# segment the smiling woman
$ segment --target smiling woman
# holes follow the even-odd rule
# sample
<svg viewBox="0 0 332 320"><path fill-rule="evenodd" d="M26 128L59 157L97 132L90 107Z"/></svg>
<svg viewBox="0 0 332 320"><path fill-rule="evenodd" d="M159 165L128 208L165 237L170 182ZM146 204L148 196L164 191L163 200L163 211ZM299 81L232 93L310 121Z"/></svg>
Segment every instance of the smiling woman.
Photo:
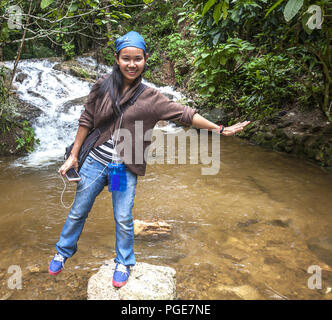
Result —
<svg viewBox="0 0 332 320"><path fill-rule="evenodd" d="M49 267L49 274L56 275L63 270L65 261L74 255L77 250L77 242L83 229L85 221L97 197L108 183L112 196L112 201L116 232L115 257L116 266L113 278L113 286L122 287L128 280L131 266L136 264L133 247L134 241L134 228L132 212L138 175L144 176L146 168L146 152L151 143L151 137L147 139L146 132L151 131L159 120L177 121L187 126L194 125L198 128L213 130L217 133L224 135L231 135L242 130L249 122L240 123L228 128L214 123L197 114L197 110L177 103L168 99L158 90L145 86L143 92L137 96L142 80L142 76L148 56L142 36L135 31L131 31L115 41L116 49L116 61L111 74L101 77L92 88L83 112L79 120L79 127L71 154L58 171L64 176L69 169L73 167L78 168L78 153L89 131L94 128L101 128L101 134L80 169L81 180L77 183L77 191L73 205L69 213L56 247L57 251ZM129 138L121 140L127 146L120 150L121 139L115 133L120 128L129 133ZM113 180L127 187L120 189L113 188ZM132 100L136 97L132 107L125 108L127 102ZM137 123L141 123L142 130L136 130ZM119 169L119 175L114 174L113 168Z"/></svg>

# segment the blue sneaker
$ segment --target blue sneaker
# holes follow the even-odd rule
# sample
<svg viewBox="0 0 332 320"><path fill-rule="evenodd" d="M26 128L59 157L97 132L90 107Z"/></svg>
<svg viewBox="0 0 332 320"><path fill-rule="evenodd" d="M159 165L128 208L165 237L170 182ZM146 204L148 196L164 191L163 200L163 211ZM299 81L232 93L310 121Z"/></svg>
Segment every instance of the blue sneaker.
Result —
<svg viewBox="0 0 332 320"><path fill-rule="evenodd" d="M114 287L120 288L121 287L127 283L129 276L130 272L130 268L122 264L118 263L117 262L113 276L113 280L112 282Z"/></svg>
<svg viewBox="0 0 332 320"><path fill-rule="evenodd" d="M63 270L65 261L67 260L67 258L62 256L60 253L56 253L49 266L49 274L53 275L57 275L58 274Z"/></svg>

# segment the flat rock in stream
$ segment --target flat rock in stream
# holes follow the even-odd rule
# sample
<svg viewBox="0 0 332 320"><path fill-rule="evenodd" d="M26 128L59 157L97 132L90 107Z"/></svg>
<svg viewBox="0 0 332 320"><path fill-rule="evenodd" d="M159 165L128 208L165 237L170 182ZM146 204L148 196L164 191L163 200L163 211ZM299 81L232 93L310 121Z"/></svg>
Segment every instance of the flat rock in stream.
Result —
<svg viewBox="0 0 332 320"><path fill-rule="evenodd" d="M120 288L114 288L112 284L112 279L115 267L115 264L113 260L107 260L100 268L98 272L89 278L87 292L88 300L174 300L176 297L176 272L173 268L148 264L147 263L137 262L135 266L131 268L130 276L127 284Z"/></svg>
<svg viewBox="0 0 332 320"><path fill-rule="evenodd" d="M159 221L155 220L144 220L146 221L135 219L134 222L134 232L135 236L140 235L148 235L165 234L169 234L171 231L171 227L166 221L160 220Z"/></svg>

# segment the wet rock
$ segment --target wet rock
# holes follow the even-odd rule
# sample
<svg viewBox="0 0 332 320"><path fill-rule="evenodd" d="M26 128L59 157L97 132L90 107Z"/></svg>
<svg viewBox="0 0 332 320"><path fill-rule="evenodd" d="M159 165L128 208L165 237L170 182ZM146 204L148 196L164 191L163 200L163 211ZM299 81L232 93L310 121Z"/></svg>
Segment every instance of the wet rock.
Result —
<svg viewBox="0 0 332 320"><path fill-rule="evenodd" d="M320 238L312 238L307 241L307 245L310 250L322 261L331 266L332 266L332 238L328 237L324 237Z"/></svg>
<svg viewBox="0 0 332 320"><path fill-rule="evenodd" d="M265 135L265 139L268 140L273 140L271 139L275 136L270 132L266 132Z"/></svg>
<svg viewBox="0 0 332 320"><path fill-rule="evenodd" d="M258 222L258 220L254 219L250 219L244 222L239 222L237 223L237 227L238 227L242 228L247 227L253 224L257 224Z"/></svg>
<svg viewBox="0 0 332 320"><path fill-rule="evenodd" d="M16 81L22 83L28 76L28 75L24 73L20 73L16 75L15 80Z"/></svg>
<svg viewBox="0 0 332 320"><path fill-rule="evenodd" d="M22 103L21 105L21 109L18 116L16 117L17 121L22 121L26 120L29 122L34 122L36 118L38 118L43 112L42 110L35 106L31 105L27 103Z"/></svg>
<svg viewBox="0 0 332 320"><path fill-rule="evenodd" d="M140 235L162 234L169 234L171 231L171 226L165 221L161 220L157 221L151 220L146 220L146 221L135 219L134 222L134 232L135 236Z"/></svg>
<svg viewBox="0 0 332 320"><path fill-rule="evenodd" d="M237 248L228 248L222 250L222 256L227 259L234 260L232 261L240 262L243 260L248 258L249 256L248 252Z"/></svg>
<svg viewBox="0 0 332 320"><path fill-rule="evenodd" d="M175 99L175 96L174 95L170 93L165 92L162 94L168 98L168 99L173 100Z"/></svg>
<svg viewBox="0 0 332 320"><path fill-rule="evenodd" d="M31 265L25 268L31 273L39 273L40 271L40 266L38 265Z"/></svg>
<svg viewBox="0 0 332 320"><path fill-rule="evenodd" d="M115 267L115 264L113 260L107 260L100 268L98 272L89 279L87 288L88 300L174 300L176 297L176 272L173 268L153 265L145 263L137 263L131 270L130 276L127 284L119 289L113 287L112 283L112 279Z"/></svg>
<svg viewBox="0 0 332 320"><path fill-rule="evenodd" d="M83 106L87 99L87 96L83 96L85 97L81 97L74 99L66 101L62 106L61 110L63 110L60 112L68 113L69 109L73 107L75 108L75 107L79 106Z"/></svg>
<svg viewBox="0 0 332 320"><path fill-rule="evenodd" d="M271 220L267 221L268 226L269 225L281 227L285 228L289 227L289 226L292 221L292 219L283 220L279 219L273 219L275 220Z"/></svg>
<svg viewBox="0 0 332 320"><path fill-rule="evenodd" d="M94 80L98 77L97 76L96 72L86 67L82 67L77 61L73 60L68 60L70 61L64 61L54 65L52 69L63 72L79 78L81 78L89 80Z"/></svg>
<svg viewBox="0 0 332 320"><path fill-rule="evenodd" d="M37 92L34 91L30 89L26 91L28 92L27 93L32 96L39 98L45 101L46 102L47 102L46 98L42 96L42 95Z"/></svg>
<svg viewBox="0 0 332 320"><path fill-rule="evenodd" d="M281 260L274 256L268 256L264 258L264 263L267 264L278 264L282 261Z"/></svg>
<svg viewBox="0 0 332 320"><path fill-rule="evenodd" d="M289 119L283 121L279 123L278 123L277 127L280 128L284 128L290 126L293 122L293 120Z"/></svg>

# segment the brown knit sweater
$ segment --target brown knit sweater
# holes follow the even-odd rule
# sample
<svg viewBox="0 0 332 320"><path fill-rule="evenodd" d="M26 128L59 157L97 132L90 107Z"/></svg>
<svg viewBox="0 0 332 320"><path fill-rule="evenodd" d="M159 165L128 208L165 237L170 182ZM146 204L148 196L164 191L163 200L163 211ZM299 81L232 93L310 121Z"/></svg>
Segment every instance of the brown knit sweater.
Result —
<svg viewBox="0 0 332 320"><path fill-rule="evenodd" d="M123 114L121 128L128 129L131 135L130 141L124 136L121 137L122 131L120 131L120 136L118 144L116 148L119 155L130 171L141 176L145 176L146 166L146 160L142 155L146 154L147 149L150 145L152 136L150 133L159 120L164 120L177 121L186 126L191 126L193 117L197 110L172 101L167 98L158 90L150 87L147 87L134 104L127 108ZM101 83L109 74L98 79L92 88L87 100L84 106L85 108L79 119L79 125L90 128L99 128L109 123L106 130L104 130L94 146L96 147L109 140L115 131L119 127L120 117L114 122L109 121L113 114L112 102L108 93L101 99L95 99L96 91ZM132 97L140 82L139 80L135 85L124 94L120 101L121 106ZM125 155L126 149L131 151ZM135 133L135 123L138 132ZM146 134L149 129L151 131Z"/></svg>

